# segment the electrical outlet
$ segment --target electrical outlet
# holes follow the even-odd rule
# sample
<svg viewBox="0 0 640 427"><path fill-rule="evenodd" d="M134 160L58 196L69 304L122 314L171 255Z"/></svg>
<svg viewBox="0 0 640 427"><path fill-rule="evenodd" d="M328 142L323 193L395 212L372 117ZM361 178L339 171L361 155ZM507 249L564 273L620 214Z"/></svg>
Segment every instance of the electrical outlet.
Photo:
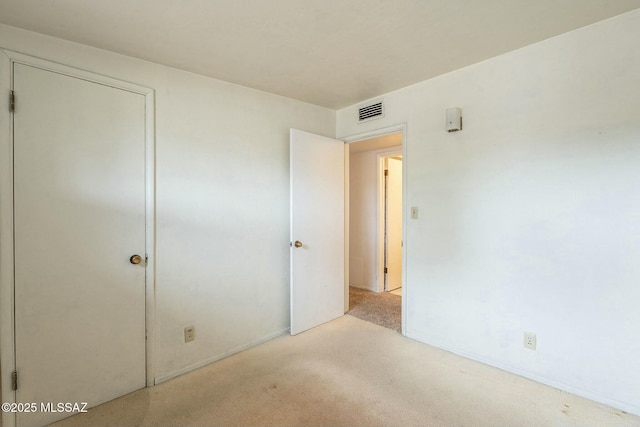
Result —
<svg viewBox="0 0 640 427"><path fill-rule="evenodd" d="M531 332L524 332L524 347L529 349L536 350L537 341L536 336L536 334Z"/></svg>
<svg viewBox="0 0 640 427"><path fill-rule="evenodd" d="M411 207L410 210L410 218L413 219L418 219L418 207Z"/></svg>
<svg viewBox="0 0 640 427"><path fill-rule="evenodd" d="M189 326L184 328L184 337L185 343L190 342L195 340L195 327L193 326Z"/></svg>

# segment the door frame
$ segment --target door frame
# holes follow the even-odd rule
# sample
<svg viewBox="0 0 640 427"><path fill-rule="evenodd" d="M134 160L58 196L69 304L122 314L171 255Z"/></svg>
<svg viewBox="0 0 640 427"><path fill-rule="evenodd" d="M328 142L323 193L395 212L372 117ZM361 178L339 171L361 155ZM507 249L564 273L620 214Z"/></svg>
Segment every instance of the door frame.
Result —
<svg viewBox="0 0 640 427"><path fill-rule="evenodd" d="M405 122L394 125L360 133L346 136L339 136L336 138L345 141L345 205L347 208L345 210L345 314L349 308L349 210L348 206L349 196L349 152L348 145L354 143L370 139L384 136L400 132L402 136L402 155L403 159L402 178L402 231L403 249L402 272L402 279L403 293L402 291L401 325L402 335L406 336L407 301L408 297L407 268L407 256L408 252L407 237L407 162L408 158L407 141L407 125ZM380 226L380 215L378 215L378 230ZM380 254L380 248L378 248L378 254Z"/></svg>
<svg viewBox="0 0 640 427"><path fill-rule="evenodd" d="M145 99L145 241L147 261L145 276L146 380L146 387L154 385L155 301L155 93L154 89L116 79L103 75L0 48L0 106L4 111L8 111L8 98L13 86L13 64L22 64L142 95ZM15 402L16 394L11 388L11 374L16 367L15 350L14 275L13 168L13 122L11 114L5 114L6 120L0 120L0 358L2 383L0 389L3 402ZM3 426L15 426L15 417L8 413L2 413ZM16 108L19 112L19 94L16 94Z"/></svg>

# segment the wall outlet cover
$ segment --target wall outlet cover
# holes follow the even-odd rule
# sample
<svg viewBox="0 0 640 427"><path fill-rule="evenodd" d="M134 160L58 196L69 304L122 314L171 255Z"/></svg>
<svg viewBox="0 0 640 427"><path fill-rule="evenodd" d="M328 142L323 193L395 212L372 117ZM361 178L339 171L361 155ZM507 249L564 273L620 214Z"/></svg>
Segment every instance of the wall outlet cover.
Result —
<svg viewBox="0 0 640 427"><path fill-rule="evenodd" d="M536 350L537 345L537 341L536 334L531 332L524 332L524 347L529 349Z"/></svg>
<svg viewBox="0 0 640 427"><path fill-rule="evenodd" d="M184 337L185 343L190 342L195 340L195 327L193 326L186 326L184 330Z"/></svg>

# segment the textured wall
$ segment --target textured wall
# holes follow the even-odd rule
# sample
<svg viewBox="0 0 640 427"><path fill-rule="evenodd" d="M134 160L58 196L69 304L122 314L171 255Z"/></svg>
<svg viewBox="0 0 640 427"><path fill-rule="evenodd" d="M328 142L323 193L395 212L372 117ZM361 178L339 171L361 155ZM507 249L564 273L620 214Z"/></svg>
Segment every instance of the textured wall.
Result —
<svg viewBox="0 0 640 427"><path fill-rule="evenodd" d="M640 332L640 286L640 98L637 91L640 86L640 11L634 11L385 95L385 118L357 125L355 106L338 111L337 136L343 137L406 122L407 206L420 207L420 219L407 221L407 281L404 291L407 298L407 335L420 340L586 396L640 414L639 340L629 339ZM462 107L465 130L452 134L445 132L445 110L450 107ZM523 349L523 331L537 333L538 351Z"/></svg>

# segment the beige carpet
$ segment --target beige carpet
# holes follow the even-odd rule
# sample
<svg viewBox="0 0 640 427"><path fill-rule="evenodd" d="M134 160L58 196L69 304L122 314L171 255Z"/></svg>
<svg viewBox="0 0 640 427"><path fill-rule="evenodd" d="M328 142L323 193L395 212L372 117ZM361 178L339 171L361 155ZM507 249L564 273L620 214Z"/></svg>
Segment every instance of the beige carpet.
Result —
<svg viewBox="0 0 640 427"><path fill-rule="evenodd" d="M405 338L393 331L350 316L343 317L296 336L283 336L193 372L154 387L136 392L55 424L59 427L124 426L470 426L474 427L563 426L640 426L640 418L463 358Z"/></svg>
<svg viewBox="0 0 640 427"><path fill-rule="evenodd" d="M396 331L401 334L401 306L402 300L401 296L389 293L378 293L365 290L354 287L350 287L349 298L349 309L348 314L356 317Z"/></svg>

